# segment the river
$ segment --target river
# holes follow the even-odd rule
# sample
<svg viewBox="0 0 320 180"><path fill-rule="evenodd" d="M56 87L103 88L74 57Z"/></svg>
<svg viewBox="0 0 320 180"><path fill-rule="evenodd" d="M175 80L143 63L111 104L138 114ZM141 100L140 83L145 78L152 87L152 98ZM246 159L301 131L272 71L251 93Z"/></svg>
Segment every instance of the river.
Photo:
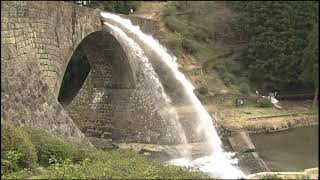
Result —
<svg viewBox="0 0 320 180"><path fill-rule="evenodd" d="M318 130L318 126L312 126L310 127L306 127L296 128L280 132L268 133L254 134L250 134L252 141L256 148L256 150L259 154L261 158L265 161L268 167L272 171L300 171L305 169L314 167L318 167Z"/></svg>

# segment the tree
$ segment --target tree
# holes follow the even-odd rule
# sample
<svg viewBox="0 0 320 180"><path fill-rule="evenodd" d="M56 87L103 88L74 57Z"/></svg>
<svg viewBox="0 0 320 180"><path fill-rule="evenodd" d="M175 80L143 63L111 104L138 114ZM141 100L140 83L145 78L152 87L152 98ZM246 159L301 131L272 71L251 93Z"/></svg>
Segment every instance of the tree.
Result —
<svg viewBox="0 0 320 180"><path fill-rule="evenodd" d="M302 71L301 78L305 81L313 85L315 89L315 93L313 101L313 107L316 107L317 101L318 100L319 82L318 76L319 70L319 64L318 66L319 58L319 47L318 42L319 44L319 40L318 33L319 35L318 24L318 19L317 17L313 27L313 28L308 37L308 45L304 50L304 57L303 61L302 66L301 65Z"/></svg>
<svg viewBox="0 0 320 180"><path fill-rule="evenodd" d="M239 17L234 29L240 33L243 40L246 42L239 59L248 69L250 80L257 82L262 82L262 89L269 90L282 89L286 89L292 84L303 84L305 80L300 78L302 61L304 56L304 50L308 44L307 37L312 28L315 13L315 9L317 2L307 1L246 1L242 2L231 3L231 7L237 12Z"/></svg>

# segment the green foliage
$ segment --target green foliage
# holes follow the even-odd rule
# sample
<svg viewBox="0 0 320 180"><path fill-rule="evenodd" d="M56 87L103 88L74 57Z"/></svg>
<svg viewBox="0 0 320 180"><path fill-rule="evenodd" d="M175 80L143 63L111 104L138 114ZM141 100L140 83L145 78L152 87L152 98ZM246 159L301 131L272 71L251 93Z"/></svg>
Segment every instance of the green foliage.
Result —
<svg viewBox="0 0 320 180"><path fill-rule="evenodd" d="M172 2L167 4L163 11L162 19L167 28L175 34L167 36L165 42L171 41L167 38L173 39L177 39L180 41L172 41L174 42L178 42L179 46L174 46L179 48L174 49L173 53L177 54L183 52L189 53L193 55L198 59L202 61L205 61L213 55L213 51L208 44L208 34L201 29L196 26L190 24L189 21L183 20L180 16L176 15L177 9L184 11L187 9L181 9L182 5L190 6L186 3ZM172 38L172 36L177 36L177 38ZM182 49L180 51L180 42ZM169 43L164 43L167 45Z"/></svg>
<svg viewBox="0 0 320 180"><path fill-rule="evenodd" d="M265 2L253 1L244 1L242 2L229 2L230 6L238 13L239 17L237 22L233 28L242 38L246 42L240 60L247 66L250 79L257 82L263 82L265 87L269 89L280 88L284 88L288 87L290 83L297 83L297 80L301 73L301 69L304 51L308 44L307 37L312 28L318 13L316 9L319 3L310 1L306 2L298 1L269 1Z"/></svg>
<svg viewBox="0 0 320 180"><path fill-rule="evenodd" d="M257 103L258 107L262 107L263 108L268 107L272 107L273 105L269 99L265 98L259 98L257 101Z"/></svg>
<svg viewBox="0 0 320 180"><path fill-rule="evenodd" d="M204 95L208 93L208 87L205 85L203 85L201 86L197 89L200 94Z"/></svg>
<svg viewBox="0 0 320 180"><path fill-rule="evenodd" d="M32 167L35 163L37 158L36 150L34 146L31 142L29 138L29 135L20 129L11 124L5 123L1 123L1 172L6 173L14 171L23 168L28 168Z"/></svg>
<svg viewBox="0 0 320 180"><path fill-rule="evenodd" d="M269 174L259 177L261 179L282 179L282 178L276 175L272 174Z"/></svg>
<svg viewBox="0 0 320 180"><path fill-rule="evenodd" d="M176 11L176 7L171 5L166 5L163 10L162 13L163 17L170 16L171 16L175 15Z"/></svg>
<svg viewBox="0 0 320 180"><path fill-rule="evenodd" d="M41 164L46 165L51 164L60 163L68 159L73 161L74 162L80 162L85 159L86 153L86 149L79 147L79 145L71 143L70 141L61 137L56 137L49 134L43 131L39 130L34 130L34 129L30 131L29 131L31 138L32 143L34 144L37 151L38 158L38 162Z"/></svg>
<svg viewBox="0 0 320 180"><path fill-rule="evenodd" d="M164 42L166 46L167 47L172 51L175 53L177 53L181 51L182 49L182 38L181 34L177 33L173 33L175 34L171 34L167 35L167 36Z"/></svg>
<svg viewBox="0 0 320 180"><path fill-rule="evenodd" d="M173 32L176 32L181 34L182 36L187 37L192 35L191 33L190 35L189 28L186 24L181 21L180 21L173 16L169 16L169 17L164 18L164 22L166 26L170 30Z"/></svg>
<svg viewBox="0 0 320 180"><path fill-rule="evenodd" d="M250 91L250 86L246 83L241 83L240 82L239 87L240 92L246 95L248 95Z"/></svg>
<svg viewBox="0 0 320 180"><path fill-rule="evenodd" d="M12 172L7 174L8 173L3 173L3 170L1 174L1 179L23 179L23 178L31 176L33 174L27 169L23 169L21 170Z"/></svg>
<svg viewBox="0 0 320 180"><path fill-rule="evenodd" d="M186 23L180 20L175 16L176 10L175 6L173 5L167 5L163 12L164 15L163 20L168 29L175 33L176 35L179 34L182 38L183 39L182 46L185 51L191 54L194 54L200 50L201 46L199 43L206 43L208 38L208 35L200 30L196 30L196 28L192 27Z"/></svg>
<svg viewBox="0 0 320 180"><path fill-rule="evenodd" d="M107 178L116 179L120 178L131 179L148 179L152 178L163 179L179 178L184 179L192 179L209 178L208 176L202 173L193 171L189 169L174 166L151 160L144 156L133 151L125 150L110 150L106 151L89 148L79 144L74 144L66 140L59 137L54 137L43 131L25 128L17 128L13 126L1 124L2 131L1 140L6 140L6 143L2 142L1 150L6 150L5 153L1 152L1 158L2 162L1 169L2 173L0 178L6 178L10 179L15 178L23 179L31 176L37 179L93 179L109 179ZM25 144L25 141L31 142L30 138L35 145L39 155L38 163L47 167L40 172L36 173L33 169L29 170L23 169L12 169L11 174L7 171L3 174L3 160L9 160L15 163L21 159L22 151L13 151L19 147L27 147L20 144ZM10 140L13 144L8 144L9 140L7 140L13 136L20 141ZM3 136L3 132L8 135L9 131L11 136ZM7 150L9 146L12 146L14 150ZM16 138L17 136L24 138Z"/></svg>
<svg viewBox="0 0 320 180"><path fill-rule="evenodd" d="M318 21L317 19L315 23L314 23L312 31L309 33L308 38L308 44L306 48L304 50L304 56L301 68L302 68L302 72L301 77L306 83L311 83L314 87L318 87L318 83L319 79L318 80L319 66L319 41L318 43L319 38L318 33L319 35L318 25Z"/></svg>
<svg viewBox="0 0 320 180"><path fill-rule="evenodd" d="M296 175L295 179L302 179L306 180L311 179L310 176L306 175Z"/></svg>
<svg viewBox="0 0 320 180"><path fill-rule="evenodd" d="M120 178L131 179L146 179L155 178L159 179L168 178L196 178L194 179L203 178L208 178L207 176L201 173L197 172L193 172L181 167L176 167L169 165L165 165L159 162L155 162L148 159L145 156L134 153L136 152L125 150L117 150L109 151L95 150L97 151L92 151L88 159L78 164L75 164L70 161L64 161L63 163L51 165L48 169L48 173L39 176L39 178L43 178L66 179L75 178L79 179L100 178L106 179L107 178L116 179Z"/></svg>
<svg viewBox="0 0 320 180"><path fill-rule="evenodd" d="M72 153L73 153L70 145L66 142L64 140L58 139L51 137L41 137L35 144L38 154L39 162L43 164L49 164L61 162L72 157Z"/></svg>
<svg viewBox="0 0 320 180"><path fill-rule="evenodd" d="M1 171L5 173L11 172L19 169L19 164L18 166L19 161L21 158L21 153L17 151L7 151L2 153L3 154L1 160Z"/></svg>
<svg viewBox="0 0 320 180"><path fill-rule="evenodd" d="M196 41L203 42L208 42L208 34L203 32L199 30L198 30L193 33L193 37L194 37Z"/></svg>
<svg viewBox="0 0 320 180"><path fill-rule="evenodd" d="M123 14L127 14L127 16L130 12L130 9L133 9L135 12L140 5L142 3L139 1L91 1L90 5L89 6L93 8L98 8L104 11L106 11Z"/></svg>
<svg viewBox="0 0 320 180"><path fill-rule="evenodd" d="M182 46L186 52L191 53L189 54L194 54L200 50L201 46L196 41L186 38L184 38L183 41Z"/></svg>
<svg viewBox="0 0 320 180"><path fill-rule="evenodd" d="M236 77L230 72L228 68L227 68L229 63L227 62L223 62L219 61L214 67L215 70L217 70L225 84L228 86L232 84L234 84L238 81L236 81Z"/></svg>

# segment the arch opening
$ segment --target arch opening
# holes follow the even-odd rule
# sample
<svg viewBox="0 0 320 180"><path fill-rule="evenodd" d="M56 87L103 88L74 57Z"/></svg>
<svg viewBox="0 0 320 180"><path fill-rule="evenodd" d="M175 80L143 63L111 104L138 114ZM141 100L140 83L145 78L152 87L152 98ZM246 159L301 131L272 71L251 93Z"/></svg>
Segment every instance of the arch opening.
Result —
<svg viewBox="0 0 320 180"><path fill-rule="evenodd" d="M67 106L73 99L77 94L82 86L88 75L90 71L91 67L89 62L88 61L87 57L82 48L80 44L74 52L67 66L61 85L59 93L58 98L59 103L63 106Z"/></svg>
<svg viewBox="0 0 320 180"><path fill-rule="evenodd" d="M64 78L62 82L58 99L71 118L84 134L94 145L98 146L117 137L123 135L116 132L117 124L114 122L128 117L120 116L121 112L128 111L130 104L130 99L118 100L121 96L126 96L131 94L135 88L135 70L131 63L127 57L126 53L118 41L110 33L103 31L98 31L90 34L83 39L75 50L65 71Z"/></svg>

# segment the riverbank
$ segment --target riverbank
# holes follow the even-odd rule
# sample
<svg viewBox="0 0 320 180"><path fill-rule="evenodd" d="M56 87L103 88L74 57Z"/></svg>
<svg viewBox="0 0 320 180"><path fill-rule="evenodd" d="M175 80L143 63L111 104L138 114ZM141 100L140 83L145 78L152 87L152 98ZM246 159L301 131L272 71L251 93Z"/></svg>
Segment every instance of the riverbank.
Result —
<svg viewBox="0 0 320 180"><path fill-rule="evenodd" d="M216 118L216 126L219 131L221 135L230 135L230 132L239 131L245 131L250 133L254 133L273 132L287 130L291 128L302 127L309 126L318 125L318 113L316 109L311 108L312 101L281 101L282 109L279 109L275 107L263 108L257 107L255 103L249 100L243 107L235 107L234 102L235 96L231 97L220 97L215 100L207 101L206 108L209 113ZM222 98L224 101L220 103Z"/></svg>
<svg viewBox="0 0 320 180"><path fill-rule="evenodd" d="M262 172L248 175L245 179L260 179L264 177L271 179L279 178L286 179L317 179L319 178L318 167L314 168L306 169L304 171L300 172Z"/></svg>

